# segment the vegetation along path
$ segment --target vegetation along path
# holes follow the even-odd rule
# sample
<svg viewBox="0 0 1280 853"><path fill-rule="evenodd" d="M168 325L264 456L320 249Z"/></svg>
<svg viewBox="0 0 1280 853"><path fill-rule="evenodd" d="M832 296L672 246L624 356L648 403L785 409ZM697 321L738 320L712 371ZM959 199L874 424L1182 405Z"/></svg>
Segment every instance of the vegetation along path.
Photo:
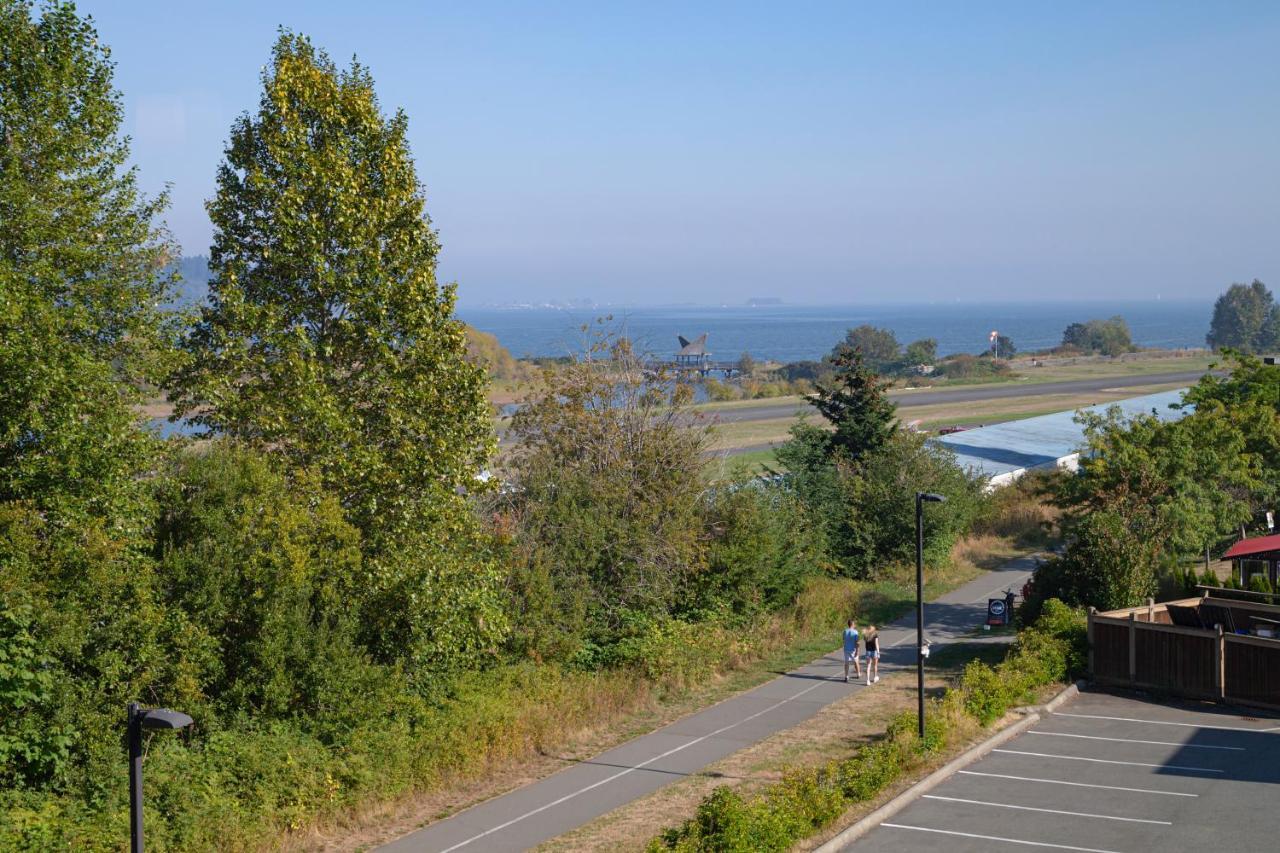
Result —
<svg viewBox="0 0 1280 853"><path fill-rule="evenodd" d="M840 654L834 652L762 685L550 776L426 827L381 848L388 853L467 851L521 851L564 833L766 737L802 722L830 703L865 685L845 685ZM971 634L983 622L988 597L1000 597L1008 587L1018 591L1034 569L1036 558L1023 556L931 602L926 609L926 636L936 644ZM915 666L913 614L881 630L882 665L886 671Z"/></svg>

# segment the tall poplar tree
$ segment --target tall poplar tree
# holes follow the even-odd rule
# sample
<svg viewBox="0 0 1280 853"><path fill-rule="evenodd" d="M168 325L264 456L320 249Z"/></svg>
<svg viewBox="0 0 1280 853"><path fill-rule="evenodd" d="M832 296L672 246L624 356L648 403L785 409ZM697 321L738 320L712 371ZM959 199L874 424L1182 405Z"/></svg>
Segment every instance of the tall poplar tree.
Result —
<svg viewBox="0 0 1280 853"><path fill-rule="evenodd" d="M284 32L276 43L257 114L241 116L234 124L209 211L215 231L211 254L210 305L184 345L191 359L176 381L180 414L216 431L248 440L302 465L318 467L339 491L362 528L383 527L412 516L419 498L437 499L469 484L493 447L483 370L467 362L464 328L453 316L456 286L437 283L438 240L424 211L424 195L410 154L405 113L383 116L368 71L356 63L342 72L303 36Z"/></svg>
<svg viewBox="0 0 1280 853"><path fill-rule="evenodd" d="M477 486L475 475L494 447L484 369L468 361L464 326L454 317L455 287L437 282L438 239L431 226L407 140L405 113L383 116L369 72L357 63L342 71L305 37L282 31L264 74L259 110L234 122L209 211L215 232L210 254L210 303L183 343L188 360L171 383L178 416L256 446L291 468L317 470L365 536L364 626L369 647L382 660L411 656L428 670L464 664L495 638L501 623L497 569L476 557L477 524L460 491Z"/></svg>
<svg viewBox="0 0 1280 853"><path fill-rule="evenodd" d="M113 66L89 19L79 17L71 4L51 3L35 15L31 3L0 0L0 499L31 500L48 509L54 502L102 516L137 489L136 470L146 465L149 452L134 406L163 370L173 330L161 308L172 284L166 265L176 253L156 220L167 198L144 199L138 188L136 170L127 168L128 146L119 133L122 116L121 96L112 88Z"/></svg>

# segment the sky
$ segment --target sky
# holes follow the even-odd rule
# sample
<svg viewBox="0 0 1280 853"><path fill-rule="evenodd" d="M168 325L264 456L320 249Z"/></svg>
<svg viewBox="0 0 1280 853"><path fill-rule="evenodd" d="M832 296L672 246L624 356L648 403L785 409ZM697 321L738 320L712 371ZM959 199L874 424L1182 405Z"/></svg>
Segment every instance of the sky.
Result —
<svg viewBox="0 0 1280 853"><path fill-rule="evenodd" d="M204 211L231 122L259 102L262 70L280 25L309 36L344 66L353 55L371 69L384 110L404 109L429 212L443 244L439 275L457 282L464 305L580 298L635 304L728 302L763 296L810 304L928 300L1209 299L1233 281L1280 283L1280 51L1280 3L936 3L772 2L498 3L79 0L112 51L142 185L152 192L171 186L169 226L188 254L207 253L212 231Z"/></svg>

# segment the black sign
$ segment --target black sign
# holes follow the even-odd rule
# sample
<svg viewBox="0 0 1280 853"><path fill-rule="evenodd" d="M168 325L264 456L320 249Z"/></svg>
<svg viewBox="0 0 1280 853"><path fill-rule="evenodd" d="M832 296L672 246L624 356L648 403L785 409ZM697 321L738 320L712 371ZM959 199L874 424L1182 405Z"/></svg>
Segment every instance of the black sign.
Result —
<svg viewBox="0 0 1280 853"><path fill-rule="evenodd" d="M1009 619L1009 609L1004 598L990 598L988 601L987 625L1004 626L1010 624Z"/></svg>

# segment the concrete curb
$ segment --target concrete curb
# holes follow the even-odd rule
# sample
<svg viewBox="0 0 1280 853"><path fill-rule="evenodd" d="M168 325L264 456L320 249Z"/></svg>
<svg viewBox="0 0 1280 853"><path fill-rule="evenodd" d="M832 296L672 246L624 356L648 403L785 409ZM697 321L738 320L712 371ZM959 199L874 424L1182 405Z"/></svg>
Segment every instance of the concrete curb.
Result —
<svg viewBox="0 0 1280 853"><path fill-rule="evenodd" d="M940 784L961 769L983 757L994 749L1023 733L1041 720L1041 710L1049 714L1077 695L1083 682L1077 682L1061 691L1041 708L1033 710L1023 719L999 731L910 787L879 808L862 818L816 849L815 853L834 853L841 850L905 808L921 796Z"/></svg>

